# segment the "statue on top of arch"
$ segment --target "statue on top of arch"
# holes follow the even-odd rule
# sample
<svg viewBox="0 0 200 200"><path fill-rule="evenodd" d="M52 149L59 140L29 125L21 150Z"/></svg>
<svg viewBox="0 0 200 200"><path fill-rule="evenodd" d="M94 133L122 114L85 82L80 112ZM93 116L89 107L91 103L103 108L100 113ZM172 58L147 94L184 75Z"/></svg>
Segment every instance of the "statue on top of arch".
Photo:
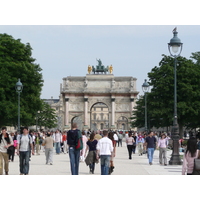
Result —
<svg viewBox="0 0 200 200"><path fill-rule="evenodd" d="M96 59L98 63L98 65L96 65L96 67L88 65L88 73L90 74L92 71L94 74L97 73L99 74L99 72L106 74L109 70L110 74L113 72L113 68L112 65L105 67L106 66L102 65L102 63L101 59Z"/></svg>

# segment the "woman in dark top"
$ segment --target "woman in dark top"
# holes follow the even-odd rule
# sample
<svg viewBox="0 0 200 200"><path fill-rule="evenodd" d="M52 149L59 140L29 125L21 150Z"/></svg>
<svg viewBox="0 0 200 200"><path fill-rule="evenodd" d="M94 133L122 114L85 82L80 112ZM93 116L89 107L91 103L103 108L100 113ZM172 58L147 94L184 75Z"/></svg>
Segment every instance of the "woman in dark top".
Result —
<svg viewBox="0 0 200 200"><path fill-rule="evenodd" d="M94 174L95 164L96 161L97 163L96 156L96 146L98 141L94 139L95 134L93 132L91 135L90 133L90 138L87 142L86 145L87 143L86 152L85 150L85 155L86 159L85 160L87 167L89 164L90 172L90 173ZM88 156L87 154L87 152L88 152ZM86 154L87 156L86 158L86 156ZM88 151L89 150L89 153Z"/></svg>

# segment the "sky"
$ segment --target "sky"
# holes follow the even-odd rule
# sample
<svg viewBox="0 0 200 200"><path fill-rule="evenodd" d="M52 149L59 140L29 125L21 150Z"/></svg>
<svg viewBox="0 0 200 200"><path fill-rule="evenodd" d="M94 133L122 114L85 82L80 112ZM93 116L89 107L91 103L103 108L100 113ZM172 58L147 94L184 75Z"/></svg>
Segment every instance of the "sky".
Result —
<svg viewBox="0 0 200 200"><path fill-rule="evenodd" d="M171 2L175 7L177 3L170 1L165 6L165 10L156 8L156 10L146 8L150 5L148 1L140 1L139 5L135 3L132 7L125 3L123 7L118 1L106 1L110 3L104 4L104 1L96 1L100 4L93 5L92 1L85 1L86 5L83 5L82 1L77 0L70 4L59 4L53 4L53 1L49 1L48 8L43 2L31 4L31 9L20 8L17 12L13 7L20 6L13 0L12 13L16 13L13 17L9 18L9 13L3 10L4 17L0 24L0 33L6 33L13 36L16 39L21 39L21 43L30 43L32 49L32 57L36 59L36 63L39 64L42 69L44 84L41 95L41 99L59 98L60 90L60 84L63 78L69 76L86 76L88 65L97 65L96 59L101 59L103 65L107 66L112 64L114 76L132 76L137 78L136 88L140 95L144 94L141 86L153 67L158 66L159 61L162 59L162 54L169 55L167 44L173 36L172 30L177 26L178 36L183 44L182 56L189 58L192 52L200 51L200 26L189 24L189 19L188 15L184 19L185 13L181 15L166 14ZM143 6L143 2L146 5L141 12L137 10L137 6ZM76 8L76 4L80 5L75 12L68 8ZM98 15L103 10L106 15ZM18 1L25 5L27 1ZM8 6L10 2L6 2L4 6ZM182 8L187 5L182 3ZM63 3L63 1L58 0L57 2ZM160 3L156 5L163 7ZM129 4L130 1L123 1ZM87 2L90 7L87 7Z"/></svg>

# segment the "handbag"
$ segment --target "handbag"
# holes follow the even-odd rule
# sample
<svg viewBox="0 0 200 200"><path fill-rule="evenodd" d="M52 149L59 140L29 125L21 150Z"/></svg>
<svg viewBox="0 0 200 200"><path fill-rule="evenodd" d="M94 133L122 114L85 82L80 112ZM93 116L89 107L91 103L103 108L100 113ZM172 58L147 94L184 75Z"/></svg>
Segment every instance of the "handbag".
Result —
<svg viewBox="0 0 200 200"><path fill-rule="evenodd" d="M194 159L194 166L192 175L200 175L200 159L198 155L198 158Z"/></svg>

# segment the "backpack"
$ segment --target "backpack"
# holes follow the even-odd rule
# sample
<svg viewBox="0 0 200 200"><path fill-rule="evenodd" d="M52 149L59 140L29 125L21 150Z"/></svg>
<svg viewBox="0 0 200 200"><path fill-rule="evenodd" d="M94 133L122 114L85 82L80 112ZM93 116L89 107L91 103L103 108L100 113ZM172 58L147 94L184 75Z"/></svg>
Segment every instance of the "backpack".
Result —
<svg viewBox="0 0 200 200"><path fill-rule="evenodd" d="M82 134L81 134L80 130L78 130L77 135L78 138L77 143L75 147L76 150L82 150L83 148Z"/></svg>

